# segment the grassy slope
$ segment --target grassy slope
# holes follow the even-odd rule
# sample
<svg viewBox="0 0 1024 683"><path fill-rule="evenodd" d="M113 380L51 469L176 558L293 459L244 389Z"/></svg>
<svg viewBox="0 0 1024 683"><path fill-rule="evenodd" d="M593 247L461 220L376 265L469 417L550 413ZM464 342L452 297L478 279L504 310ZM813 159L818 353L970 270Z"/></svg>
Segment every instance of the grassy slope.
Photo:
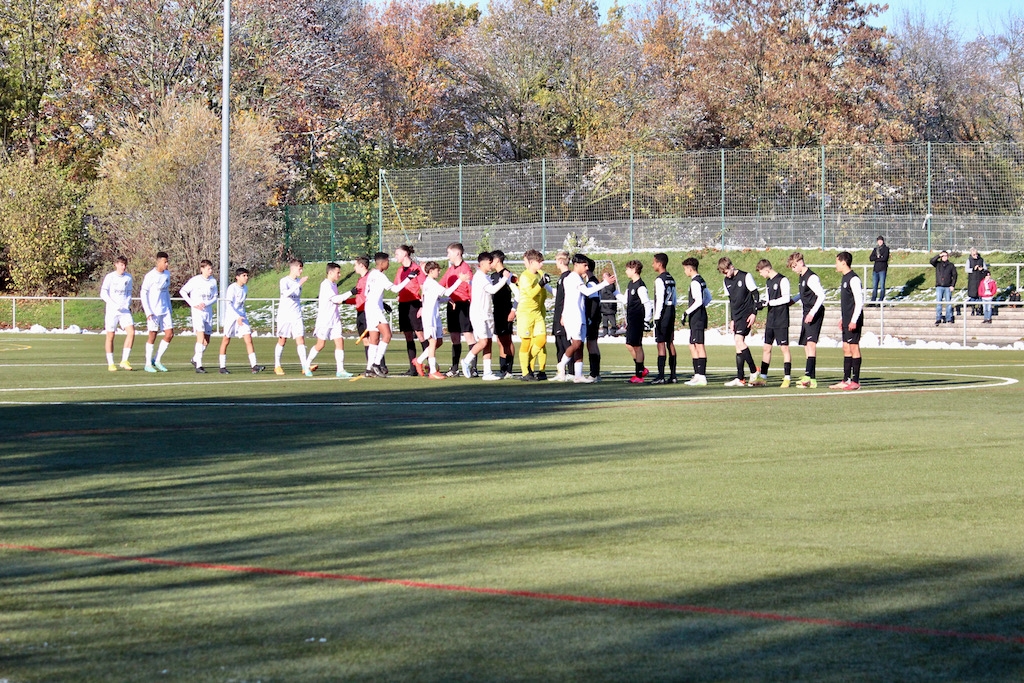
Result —
<svg viewBox="0 0 1024 683"><path fill-rule="evenodd" d="M9 367L12 362L94 363L94 340L27 338L28 351L1 346L6 386L93 386L109 388L3 394L1 400L124 400L120 406L5 406L0 436L1 542L81 548L106 552L633 599L983 633L1020 634L1024 604L1020 575L1024 466L1018 456L1020 388L827 396L825 389L788 400L771 390L763 399L713 385L699 395L723 400L649 403L631 399L694 395L688 387L630 387L618 382L591 387L402 380L343 382L283 378L197 377L186 370L190 345L172 345L169 375L108 374L99 366L50 369ZM1024 671L1024 649L1014 645L732 617L660 612L278 577L241 575L0 550L0 674L12 680L784 680L1019 680ZM1019 355L1008 352L877 351L864 364L868 387L969 386L977 373L1024 377ZM711 348L711 363L722 380L732 354ZM582 395L624 399L603 405L558 403ZM627 366L622 347L608 349L605 366ZM820 360L826 380L841 359L828 349ZM245 404L200 408L202 399Z"/></svg>

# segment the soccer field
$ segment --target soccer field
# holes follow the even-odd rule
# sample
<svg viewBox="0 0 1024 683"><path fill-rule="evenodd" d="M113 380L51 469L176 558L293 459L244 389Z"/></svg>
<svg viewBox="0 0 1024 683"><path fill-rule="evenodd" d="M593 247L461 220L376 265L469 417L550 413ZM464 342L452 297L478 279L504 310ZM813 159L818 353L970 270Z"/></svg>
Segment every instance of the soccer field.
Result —
<svg viewBox="0 0 1024 683"><path fill-rule="evenodd" d="M336 380L330 352L321 356L329 373L303 378L289 345L285 377L247 374L242 349L232 345L233 375L196 375L188 364L193 339L175 339L165 359L170 373L106 372L100 336L0 335L0 681L599 680L1018 681L1024 678L1024 511L1023 355L1012 351L865 350L862 391L777 389L782 360L776 358L767 389L722 387L735 370L732 349L709 347L711 387L631 386L624 383L630 363L623 345L603 347L606 381L597 385L405 378ZM822 348L817 371L823 387L838 379L842 351ZM403 347L388 353L392 370L405 368ZM261 362L271 358L271 340L257 339ZM359 368L362 354L348 345L349 371ZM691 374L686 347L679 348L682 376ZM794 349L797 376L804 356ZM132 358L141 366L141 339Z"/></svg>

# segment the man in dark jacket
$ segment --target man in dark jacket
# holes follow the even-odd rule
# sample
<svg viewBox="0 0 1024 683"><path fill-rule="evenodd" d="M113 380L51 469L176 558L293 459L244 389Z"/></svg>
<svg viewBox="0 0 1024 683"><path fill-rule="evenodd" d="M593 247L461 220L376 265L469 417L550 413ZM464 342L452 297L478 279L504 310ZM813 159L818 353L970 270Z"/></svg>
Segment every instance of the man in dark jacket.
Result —
<svg viewBox="0 0 1024 683"><path fill-rule="evenodd" d="M877 237L877 245L872 251L869 256L869 260L873 262L873 290L871 301L884 300L886 289L886 280L890 251L884 240L883 236Z"/></svg>
<svg viewBox="0 0 1024 683"><path fill-rule="evenodd" d="M953 289L957 281L957 267L949 261L948 252L943 251L929 261L935 269L937 305L936 306L936 318L935 325L937 326L944 322L953 324L954 320L953 306L949 304L943 306L943 302L951 301Z"/></svg>

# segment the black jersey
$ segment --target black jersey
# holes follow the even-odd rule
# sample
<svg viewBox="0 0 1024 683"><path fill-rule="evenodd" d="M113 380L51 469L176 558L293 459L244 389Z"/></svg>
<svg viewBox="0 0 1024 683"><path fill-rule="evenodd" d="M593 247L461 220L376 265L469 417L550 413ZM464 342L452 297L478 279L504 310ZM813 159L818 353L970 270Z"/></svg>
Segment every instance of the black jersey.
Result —
<svg viewBox="0 0 1024 683"><path fill-rule="evenodd" d="M664 299L662 303L663 308L661 312L663 316L668 311L664 310L670 307L675 308L677 300L676 283L672 275L667 272L660 273L657 279L661 281L664 289Z"/></svg>
<svg viewBox="0 0 1024 683"><path fill-rule="evenodd" d="M706 281L698 274L692 278L691 282L697 282L700 287L700 291L701 299L700 304L689 316L691 329L706 328L707 324L707 311L704 302L708 299L707 286ZM696 301L693 296L691 287L687 291L688 304L687 309L693 306Z"/></svg>
<svg viewBox="0 0 1024 683"><path fill-rule="evenodd" d="M841 282L841 311L844 327L854 321L853 316L856 310L856 297L855 288L859 288L862 286L856 273L851 271L843 275ZM856 322L860 325L863 323L863 308Z"/></svg>
<svg viewBox="0 0 1024 683"><path fill-rule="evenodd" d="M564 332L561 320L564 307L564 279L573 271L567 271L559 276L555 289L552 329L553 333Z"/></svg>
<svg viewBox="0 0 1024 683"><path fill-rule="evenodd" d="M766 327L773 328L788 328L790 324L789 307L788 299L785 303L774 305L768 305L768 309L766 321ZM766 286L768 302L779 298L783 295L783 285L782 281L786 279L782 274L775 274L777 275L767 280Z"/></svg>
<svg viewBox="0 0 1024 683"><path fill-rule="evenodd" d="M585 296L584 303L585 318L587 322L588 327L599 325L601 314L601 298L600 293L602 290L601 290ZM589 274L587 280L588 285L596 284L601 282L593 274ZM608 287L603 288L608 290Z"/></svg>
<svg viewBox="0 0 1024 683"><path fill-rule="evenodd" d="M758 299L758 292L757 288L750 289L747 282L748 273L737 269L734 276L724 278L724 285L730 301L731 317L734 322L744 321L752 314L756 313L756 303Z"/></svg>
<svg viewBox="0 0 1024 683"><path fill-rule="evenodd" d="M641 278L634 281L630 281L626 289L625 313L627 321L638 321L638 324L642 325L646 318L646 308L640 296L640 289L646 289L646 285Z"/></svg>
<svg viewBox="0 0 1024 683"><path fill-rule="evenodd" d="M506 286L500 289L492 295L493 307L493 312L495 320L506 320L513 307L513 294L510 287ZM501 278L502 274L509 271L501 271L503 272L492 272L488 276L492 284L496 284ZM510 280L513 275L509 272Z"/></svg>
<svg viewBox="0 0 1024 683"><path fill-rule="evenodd" d="M809 280L816 274L808 267L799 279L799 293L802 304L804 317L806 317L818 302L818 297L814 291L809 287ZM815 317L824 316L824 306L822 305L818 310Z"/></svg>

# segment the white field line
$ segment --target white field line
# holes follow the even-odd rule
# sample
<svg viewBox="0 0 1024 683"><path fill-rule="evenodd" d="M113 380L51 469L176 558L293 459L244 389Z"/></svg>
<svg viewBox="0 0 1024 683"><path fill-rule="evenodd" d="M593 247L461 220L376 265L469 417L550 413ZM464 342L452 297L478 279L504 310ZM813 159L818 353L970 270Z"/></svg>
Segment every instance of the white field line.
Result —
<svg viewBox="0 0 1024 683"><path fill-rule="evenodd" d="M898 388L863 389L853 392L842 391L810 392L794 389L780 393L766 393L753 389L746 389L741 393L725 395L700 396L626 397L534 398L460 401L456 400L320 401L297 402L293 401L258 401L129 401L0 401L0 405L40 405L44 406L73 405L153 407L194 407L198 405L213 407L276 408L303 407L367 407L422 406L498 406L521 405L595 405L607 403L619 403L723 401L776 398L817 398L874 394L936 392L1003 387L1018 383L1017 379L996 376L909 371L903 374L992 380L984 384L944 387L918 387L910 386ZM158 384L153 386L174 386Z"/></svg>

